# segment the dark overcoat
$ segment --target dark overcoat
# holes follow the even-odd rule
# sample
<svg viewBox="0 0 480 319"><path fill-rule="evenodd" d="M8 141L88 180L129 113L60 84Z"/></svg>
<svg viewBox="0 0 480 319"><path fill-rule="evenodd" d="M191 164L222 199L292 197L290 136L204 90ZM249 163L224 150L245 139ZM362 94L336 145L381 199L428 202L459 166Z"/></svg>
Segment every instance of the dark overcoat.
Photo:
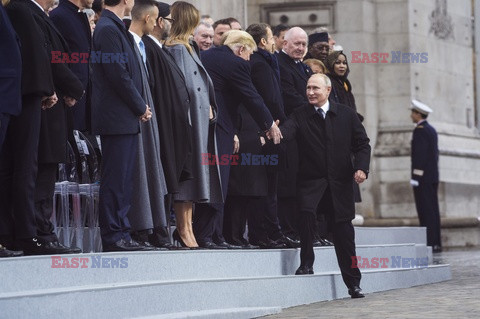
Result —
<svg viewBox="0 0 480 319"><path fill-rule="evenodd" d="M295 110L281 129L285 140L297 139L298 144L300 165L299 166L297 188L297 200L300 213L315 213L318 205L327 187L329 187L331 192L335 218L336 222L352 220L355 216L354 197L352 179L356 170L363 170L368 177L371 147L364 128L355 112L347 106L330 102L330 109L327 113L325 121L312 105L306 105ZM354 155L353 162L350 154Z"/></svg>
<svg viewBox="0 0 480 319"><path fill-rule="evenodd" d="M151 69L151 90L153 99L155 106L158 126L160 134L161 158L168 190L170 194L179 192L179 182L193 178L192 173L192 145L191 126L189 122L188 115L190 104L190 98L182 71L177 66L173 58L168 51L162 48L152 39L148 36L144 36L142 39L145 44L147 58Z"/></svg>
<svg viewBox="0 0 480 319"><path fill-rule="evenodd" d="M90 54L91 49L92 35L90 25L86 14L82 11L74 4L68 0L60 0L58 7L51 11L49 15L51 19L67 43L71 52L77 54ZM78 101L73 108L69 109L73 118L73 129L84 131L91 129L91 100L90 66L87 59L80 59L88 63L79 62L70 64L70 68L79 79L84 87L85 93L82 98Z"/></svg>
<svg viewBox="0 0 480 319"><path fill-rule="evenodd" d="M252 116L256 123L262 131L269 129L272 125L273 119L269 111L252 83L250 66L248 62L235 55L229 47L225 46L220 46L202 52L201 58L204 65L212 79L215 89L215 95L218 107L217 126L216 131L218 154L231 155L233 152L233 139L235 132L235 125L238 115L238 108L241 102ZM221 165L220 168L221 173L222 185L228 185L230 168L230 165ZM223 187L223 195L226 196L227 190L227 186Z"/></svg>
<svg viewBox="0 0 480 319"><path fill-rule="evenodd" d="M303 72L297 63L284 52L280 51L277 55L280 69L281 87L284 106L286 116L288 116L297 108L303 106L308 103L306 95L306 88L308 79L312 74L311 69L302 63ZM295 197L296 191L295 185L297 184L296 178L298 167L298 151L296 141L291 141L285 145L286 151L286 169L280 172L278 182L278 193L279 197Z"/></svg>
<svg viewBox="0 0 480 319"><path fill-rule="evenodd" d="M67 135L70 128L67 127L67 112L63 97L71 97L78 100L83 96L84 88L81 82L69 68L69 63L53 63L52 59L50 65L52 72L53 80L58 101L53 107L42 111L41 116L41 124L39 144L38 159L38 163L58 163L66 161L67 139ZM69 49L67 44L59 31L47 15L36 5L31 0L27 5L32 11L42 31L47 37L47 52L59 51L63 53L69 53Z"/></svg>

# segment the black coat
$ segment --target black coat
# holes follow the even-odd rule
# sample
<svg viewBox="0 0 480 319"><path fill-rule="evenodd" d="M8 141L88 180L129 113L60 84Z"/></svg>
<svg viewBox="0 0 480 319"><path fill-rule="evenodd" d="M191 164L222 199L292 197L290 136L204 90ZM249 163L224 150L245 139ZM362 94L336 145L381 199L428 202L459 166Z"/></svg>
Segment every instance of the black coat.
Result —
<svg viewBox="0 0 480 319"><path fill-rule="evenodd" d="M280 77L278 63L276 56L271 54L266 51L259 48L250 58L251 74L252 82L275 120L279 119L282 124L286 119L284 111L280 85ZM277 169L278 165L278 160L275 165L239 165L231 166L229 185L229 194L240 196L266 196L268 191L267 174L267 170ZM260 129L253 119L247 111L244 106L240 106L238 113L237 132L240 142L240 158L246 154L265 155L278 157L284 147L270 143L262 147L258 134Z"/></svg>
<svg viewBox="0 0 480 319"><path fill-rule="evenodd" d="M6 9L12 24L21 42L22 68L22 77L21 81L22 95L27 95L31 94L42 97L46 96L50 96L54 93L54 89L52 73L50 65L50 56L47 50L49 43L47 35L43 33L38 20L33 12L30 8L31 0L11 0Z"/></svg>
<svg viewBox="0 0 480 319"><path fill-rule="evenodd" d="M111 63L92 63L92 124L94 134L105 135L139 134L140 130L140 122L139 117L146 112L146 103L143 98L142 75L139 63L137 59L132 36L128 33L122 20L107 9L103 9L101 17L96 26L93 38L93 51L124 54L126 61Z"/></svg>
<svg viewBox="0 0 480 319"><path fill-rule="evenodd" d="M286 115L289 116L296 108L301 107L308 103L306 95L306 88L308 79L312 73L311 69L304 64L300 64L303 68L305 72L301 71L295 61L282 51L277 54L280 70L281 86L283 101ZM291 141L285 145L286 151L286 163L280 162L281 167L288 167L279 174L278 185L278 193L279 197L295 197L296 191L296 178L298 167L298 151L296 141Z"/></svg>
<svg viewBox="0 0 480 319"><path fill-rule="evenodd" d="M92 37L90 25L87 16L84 12L78 11L78 7L68 0L60 0L58 7L50 12L49 16L68 44L70 52L78 54L90 54ZM90 71L89 63L71 63L70 68L82 83L85 93L82 98L78 101L74 107L70 109L73 117L73 129L83 131L90 130L91 126L91 121L90 100L91 94Z"/></svg>
<svg viewBox="0 0 480 319"><path fill-rule="evenodd" d="M224 154L231 155L233 150L233 137L235 133L235 124L238 120L238 108L241 103L244 105L262 131L269 129L272 125L273 119L269 111L252 83L250 66L248 62L237 56L226 46L222 46L212 48L206 51L202 51L201 58L203 64L212 79L215 89L215 95L218 108L217 123L217 149L220 156ZM220 169L222 185L228 185L230 166L221 164ZM226 196L227 187L223 187L223 192Z"/></svg>
<svg viewBox="0 0 480 319"><path fill-rule="evenodd" d="M335 218L336 222L352 220L355 216L354 197L352 179L356 170L363 170L368 177L371 148L365 130L354 111L348 107L340 104L330 103L330 108L325 119L317 113L312 105L307 105L294 111L285 124L280 127L285 140L297 139L298 144L300 164L298 173L297 192L297 199L300 212L314 213L327 186L331 191ZM354 155L353 163L350 154Z"/></svg>
<svg viewBox="0 0 480 319"><path fill-rule="evenodd" d="M179 69L170 53L156 44L154 40L145 35L142 39L145 45L147 58L150 68L151 90L155 107L160 136L161 154L162 163L168 191L171 194L178 192L179 182L192 178L192 157L191 159L192 148L191 125L189 124L188 113L190 106L190 98L182 71Z"/></svg>
<svg viewBox="0 0 480 319"><path fill-rule="evenodd" d="M420 184L425 183L438 183L439 179L438 162L439 155L438 148L438 139L436 130L426 121L424 121L416 126L415 130L413 131L411 155L411 159L412 173L411 178L418 181Z"/></svg>
<svg viewBox="0 0 480 319"><path fill-rule="evenodd" d="M18 115L21 111L21 85L22 63L20 48L20 41L11 23L3 6L0 3L0 43L3 43L0 47L0 114L3 113L13 115Z"/></svg>
<svg viewBox="0 0 480 319"><path fill-rule="evenodd" d="M69 68L69 64L65 63L54 63L50 63L55 89L58 99L57 104L51 108L42 111L38 159L39 163L58 163L66 161L67 136L69 129L67 126L66 107L63 100L64 96L74 98L78 100L82 97L84 90L82 83ZM47 15L36 5L31 0L26 4L31 9L40 28L47 38L48 45L46 49L50 52L54 51L69 52L67 45L61 34Z"/></svg>
<svg viewBox="0 0 480 319"><path fill-rule="evenodd" d="M307 82L312 73L311 69L309 67L302 63L305 72L301 72L295 61L282 51L277 54L280 69L281 85L283 99L283 103L285 108L285 114L288 116L298 107L304 106L308 101L306 95L306 90Z"/></svg>

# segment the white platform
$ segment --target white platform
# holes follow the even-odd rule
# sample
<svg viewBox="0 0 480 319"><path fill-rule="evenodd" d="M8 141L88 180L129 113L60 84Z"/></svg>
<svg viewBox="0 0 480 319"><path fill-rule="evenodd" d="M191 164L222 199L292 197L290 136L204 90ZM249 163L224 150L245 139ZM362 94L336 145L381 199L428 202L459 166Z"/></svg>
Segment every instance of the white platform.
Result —
<svg viewBox="0 0 480 319"><path fill-rule="evenodd" d="M293 275L299 264L299 249L265 250L209 250L89 254L61 256L71 258L86 258L87 268L52 268L52 256L42 256L0 259L0 271L2 278L0 289L0 317L31 318L130 318L135 317L158 318L251 318L280 312L282 308L322 301L348 297L346 288L340 275L333 247L316 248L315 275L301 276ZM367 293L433 283L451 279L451 274L449 265L431 265L414 268L392 268L392 257L417 260L427 258L431 262L431 249L425 246L425 229L419 227L403 228L356 228L357 254L363 258L389 258L388 268L362 268L362 289ZM123 259L124 268L92 268L94 261L107 258Z"/></svg>

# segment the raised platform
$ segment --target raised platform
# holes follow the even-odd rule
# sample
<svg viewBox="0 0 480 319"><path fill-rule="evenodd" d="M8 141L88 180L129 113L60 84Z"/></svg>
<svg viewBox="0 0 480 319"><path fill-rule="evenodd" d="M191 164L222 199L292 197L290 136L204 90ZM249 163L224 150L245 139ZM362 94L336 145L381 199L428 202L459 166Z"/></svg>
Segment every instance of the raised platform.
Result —
<svg viewBox="0 0 480 319"><path fill-rule="evenodd" d="M87 254L62 256L65 260L50 256L21 257L0 260L0 272L3 276L0 288L0 310L7 317L32 318L72 317L79 318L133 318L137 317L154 318L250 318L280 312L282 308L322 301L348 297L346 289L340 275L333 247L316 248L315 275L301 276L293 275L299 263L299 249L265 250L237 250L218 251L210 250ZM358 227L356 231L357 255L361 257L359 264L363 274L362 287L366 293L433 283L451 279L449 265L431 265L431 249L425 246L425 229L420 227L396 228L368 228ZM384 258L384 268L371 262L374 258ZM66 265L79 268L58 268ZM428 259L429 264L421 264Z"/></svg>

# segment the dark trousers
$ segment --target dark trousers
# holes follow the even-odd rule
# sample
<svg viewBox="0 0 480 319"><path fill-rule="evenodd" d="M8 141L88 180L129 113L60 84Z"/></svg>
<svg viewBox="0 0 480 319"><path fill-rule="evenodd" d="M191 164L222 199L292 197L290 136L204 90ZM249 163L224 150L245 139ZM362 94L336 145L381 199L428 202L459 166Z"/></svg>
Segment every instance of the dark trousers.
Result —
<svg viewBox="0 0 480 319"><path fill-rule="evenodd" d="M128 241L131 239L130 234L130 225L127 216L131 203L133 188L133 170L136 163L137 155L138 135L101 135L102 157L101 181L99 193L99 221L103 245L110 245L122 239Z"/></svg>
<svg viewBox="0 0 480 319"><path fill-rule="evenodd" d="M299 234L297 228L298 210L297 205L296 198L292 197L278 197L277 199L278 203L277 208L278 206L278 216L281 229L284 235L294 239L298 238Z"/></svg>
<svg viewBox="0 0 480 319"><path fill-rule="evenodd" d="M5 137L7 132L7 128L10 120L10 114L2 113L0 113L0 151L1 153L3 142L4 144Z"/></svg>
<svg viewBox="0 0 480 319"><path fill-rule="evenodd" d="M316 213L326 213L329 229L332 233L333 241L338 263L342 276L344 282L348 288L360 285L361 274L359 268L352 268L352 256L356 256L354 227L350 221L335 222L332 200L330 190L327 188L319 204L316 212L301 211L299 214L299 229L301 245L300 257L302 266L312 267L314 263L315 257L313 246L313 241L315 230Z"/></svg>
<svg viewBox="0 0 480 319"><path fill-rule="evenodd" d="M36 181L35 202L35 214L37 229L37 236L41 241L46 242L59 241L54 231L54 227L50 220L53 212L53 200L58 164L56 163L39 163L38 168L38 172Z"/></svg>
<svg viewBox="0 0 480 319"><path fill-rule="evenodd" d="M35 186L37 174L37 167L39 136L41 119L41 97L32 95L23 96L22 103L22 110L19 116L11 119L0 156L0 235L2 241L31 238L37 235L36 229L34 204Z"/></svg>
<svg viewBox="0 0 480 319"><path fill-rule="evenodd" d="M195 205L193 217L193 229L195 237L198 243L204 243L213 241L213 237L215 225L216 220L220 214L223 216L224 203L218 204L197 203Z"/></svg>
<svg viewBox="0 0 480 319"><path fill-rule="evenodd" d="M438 199L438 183L420 183L420 185L414 188L414 195L418 217L419 217L420 225L427 228L427 245L432 247L436 245L441 247L441 229L439 208Z"/></svg>
<svg viewBox="0 0 480 319"><path fill-rule="evenodd" d="M245 243L244 233L245 233L248 212L259 213L257 210L259 208L257 202L258 202L258 198L247 196L234 196L228 195L224 207L224 237L228 243L236 245L244 245ZM251 231L249 223L249 235Z"/></svg>
<svg viewBox="0 0 480 319"><path fill-rule="evenodd" d="M274 172L267 171L268 191L267 196L262 199L263 203L263 212L264 219L263 221L265 230L269 238L275 241L283 237L283 233L281 230L280 223L278 215L278 201L277 197L278 181L278 172L274 171Z"/></svg>

